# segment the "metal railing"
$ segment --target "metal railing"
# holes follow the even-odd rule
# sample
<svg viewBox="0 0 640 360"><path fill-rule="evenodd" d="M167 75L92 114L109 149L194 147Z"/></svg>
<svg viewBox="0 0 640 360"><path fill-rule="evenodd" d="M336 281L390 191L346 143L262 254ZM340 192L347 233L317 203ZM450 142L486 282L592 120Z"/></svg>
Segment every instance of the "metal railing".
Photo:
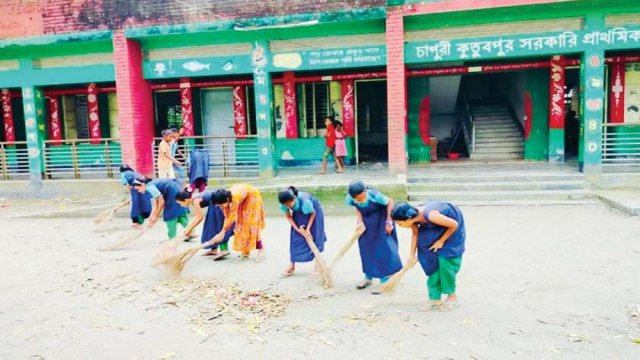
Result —
<svg viewBox="0 0 640 360"><path fill-rule="evenodd" d="M104 138L99 139L55 140L49 140L44 142L44 170L46 178L52 179L71 178L77 179L84 178L112 178L119 173L119 166L122 162L122 153L119 139Z"/></svg>
<svg viewBox="0 0 640 360"><path fill-rule="evenodd" d="M0 142L0 180L16 180L29 178L29 159L26 141L16 141L11 143L5 142Z"/></svg>
<svg viewBox="0 0 640 360"><path fill-rule="evenodd" d="M602 166L611 169L623 171L640 171L640 124L604 124L602 134Z"/></svg>
<svg viewBox="0 0 640 360"><path fill-rule="evenodd" d="M184 168L188 175L190 161L189 157L191 152L196 149L202 149L207 150L209 157L209 176L213 178L246 177L259 177L259 167L257 137L254 135L241 138L231 137L201 136L182 137L178 146L178 150L182 152L187 159L183 164ZM154 160L158 158L158 148L161 138L155 138L153 150L154 152ZM154 165L157 166L157 160Z"/></svg>
<svg viewBox="0 0 640 360"><path fill-rule="evenodd" d="M461 90L461 94L459 106L460 110L459 111L462 121L464 138L467 145L468 150L470 154L475 152L475 140L476 134L475 127L475 123L470 103L465 92Z"/></svg>

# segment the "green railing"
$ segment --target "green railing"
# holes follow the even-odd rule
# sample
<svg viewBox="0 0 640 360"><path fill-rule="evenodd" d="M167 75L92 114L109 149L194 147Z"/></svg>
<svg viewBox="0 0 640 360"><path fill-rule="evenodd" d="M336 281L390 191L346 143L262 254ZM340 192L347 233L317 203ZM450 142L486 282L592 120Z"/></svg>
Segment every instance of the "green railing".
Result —
<svg viewBox="0 0 640 360"><path fill-rule="evenodd" d="M604 124L602 134L602 166L610 170L631 171L640 171L640 124Z"/></svg>
<svg viewBox="0 0 640 360"><path fill-rule="evenodd" d="M84 178L88 179L93 178L112 178L119 173L119 166L122 162L122 154L119 139L80 139L76 140L58 140L60 141L49 140L44 142L44 151L45 173L46 178L51 179L73 178L78 179Z"/></svg>
<svg viewBox="0 0 640 360"><path fill-rule="evenodd" d="M29 178L29 159L26 141L18 141L14 142L0 142L0 180L17 180Z"/></svg>
<svg viewBox="0 0 640 360"><path fill-rule="evenodd" d="M231 137L200 136L184 137L181 138L177 149L184 154L187 159L183 164L184 169L188 172L189 168L189 155L195 148L207 150L209 157L209 176L215 178L226 178L259 177L258 145L256 135L241 138ZM153 150L154 152L154 160L158 158L158 148L161 138L155 138Z"/></svg>

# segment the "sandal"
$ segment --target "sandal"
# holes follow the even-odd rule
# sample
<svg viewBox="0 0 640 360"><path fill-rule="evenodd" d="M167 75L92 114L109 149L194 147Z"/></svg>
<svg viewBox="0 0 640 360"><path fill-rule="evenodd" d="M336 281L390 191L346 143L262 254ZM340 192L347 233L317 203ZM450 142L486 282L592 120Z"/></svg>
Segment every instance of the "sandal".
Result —
<svg viewBox="0 0 640 360"><path fill-rule="evenodd" d="M189 242L194 239L197 238L197 235L191 234L183 237L183 242Z"/></svg>
<svg viewBox="0 0 640 360"><path fill-rule="evenodd" d="M292 272L287 271L283 271L279 276L280 279L284 279L289 277L293 275L294 275L295 271L290 271Z"/></svg>
<svg viewBox="0 0 640 360"><path fill-rule="evenodd" d="M371 294L375 295L379 295L383 293L382 288L382 286L378 286L374 288L371 292Z"/></svg>
<svg viewBox="0 0 640 360"><path fill-rule="evenodd" d="M439 310L442 305L442 302L440 301L431 301L427 304L419 307L418 310L422 312L427 312Z"/></svg>
<svg viewBox="0 0 640 360"><path fill-rule="evenodd" d="M224 259L231 254L229 253L231 252L226 251L225 252L219 253L213 258L213 261L219 261Z"/></svg>
<svg viewBox="0 0 640 360"><path fill-rule="evenodd" d="M444 312L450 312L459 307L459 305L457 301L445 301L445 302L441 304L438 308L439 311Z"/></svg>
<svg viewBox="0 0 640 360"><path fill-rule="evenodd" d="M364 289L372 285L372 281L370 280L364 280L357 285L356 284L356 288L360 290Z"/></svg>
<svg viewBox="0 0 640 360"><path fill-rule="evenodd" d="M210 250L201 255L202 256L218 256L219 254L219 252L217 250L213 251L215 250Z"/></svg>

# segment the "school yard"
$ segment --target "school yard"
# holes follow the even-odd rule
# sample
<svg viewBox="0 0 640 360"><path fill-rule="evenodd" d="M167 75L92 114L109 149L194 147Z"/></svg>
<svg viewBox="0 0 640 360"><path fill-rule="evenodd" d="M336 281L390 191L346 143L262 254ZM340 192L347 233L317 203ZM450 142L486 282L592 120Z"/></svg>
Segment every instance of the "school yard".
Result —
<svg viewBox="0 0 640 360"><path fill-rule="evenodd" d="M268 256L264 263L242 262L234 257L218 263L198 255L190 261L179 279L169 279L163 272L150 266L155 250L165 231L162 223L123 251L102 252L97 249L116 240L129 226L127 218L116 218L112 225L97 227L92 224L92 212L48 218L46 213L85 205L66 200L0 201L1 254L0 299L0 359L200 359L204 358L253 359L640 359L640 220L598 205L526 207L463 207L468 227L467 249L459 279L460 308L450 313L417 311L426 300L425 277L418 266L410 271L393 295L374 295L354 288L361 275L357 248L352 249L334 271L334 289L326 290L308 276L312 265L301 265L296 275L287 279L277 279L288 259L288 225L283 217L269 217L264 237ZM355 216L329 216L326 258L330 261L352 232ZM404 260L409 246L409 231L400 230L400 248ZM37 213L39 217L15 217Z"/></svg>

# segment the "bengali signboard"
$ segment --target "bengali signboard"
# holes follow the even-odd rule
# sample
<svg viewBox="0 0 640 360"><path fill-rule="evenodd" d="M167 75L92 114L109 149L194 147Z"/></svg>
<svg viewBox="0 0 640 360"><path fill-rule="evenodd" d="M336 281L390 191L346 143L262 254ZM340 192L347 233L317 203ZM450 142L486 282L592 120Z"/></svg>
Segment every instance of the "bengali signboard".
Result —
<svg viewBox="0 0 640 360"><path fill-rule="evenodd" d="M271 63L270 71L299 70L328 69L382 66L386 65L386 48L383 44L379 46L370 46L347 48L308 50L273 54L273 60Z"/></svg>

